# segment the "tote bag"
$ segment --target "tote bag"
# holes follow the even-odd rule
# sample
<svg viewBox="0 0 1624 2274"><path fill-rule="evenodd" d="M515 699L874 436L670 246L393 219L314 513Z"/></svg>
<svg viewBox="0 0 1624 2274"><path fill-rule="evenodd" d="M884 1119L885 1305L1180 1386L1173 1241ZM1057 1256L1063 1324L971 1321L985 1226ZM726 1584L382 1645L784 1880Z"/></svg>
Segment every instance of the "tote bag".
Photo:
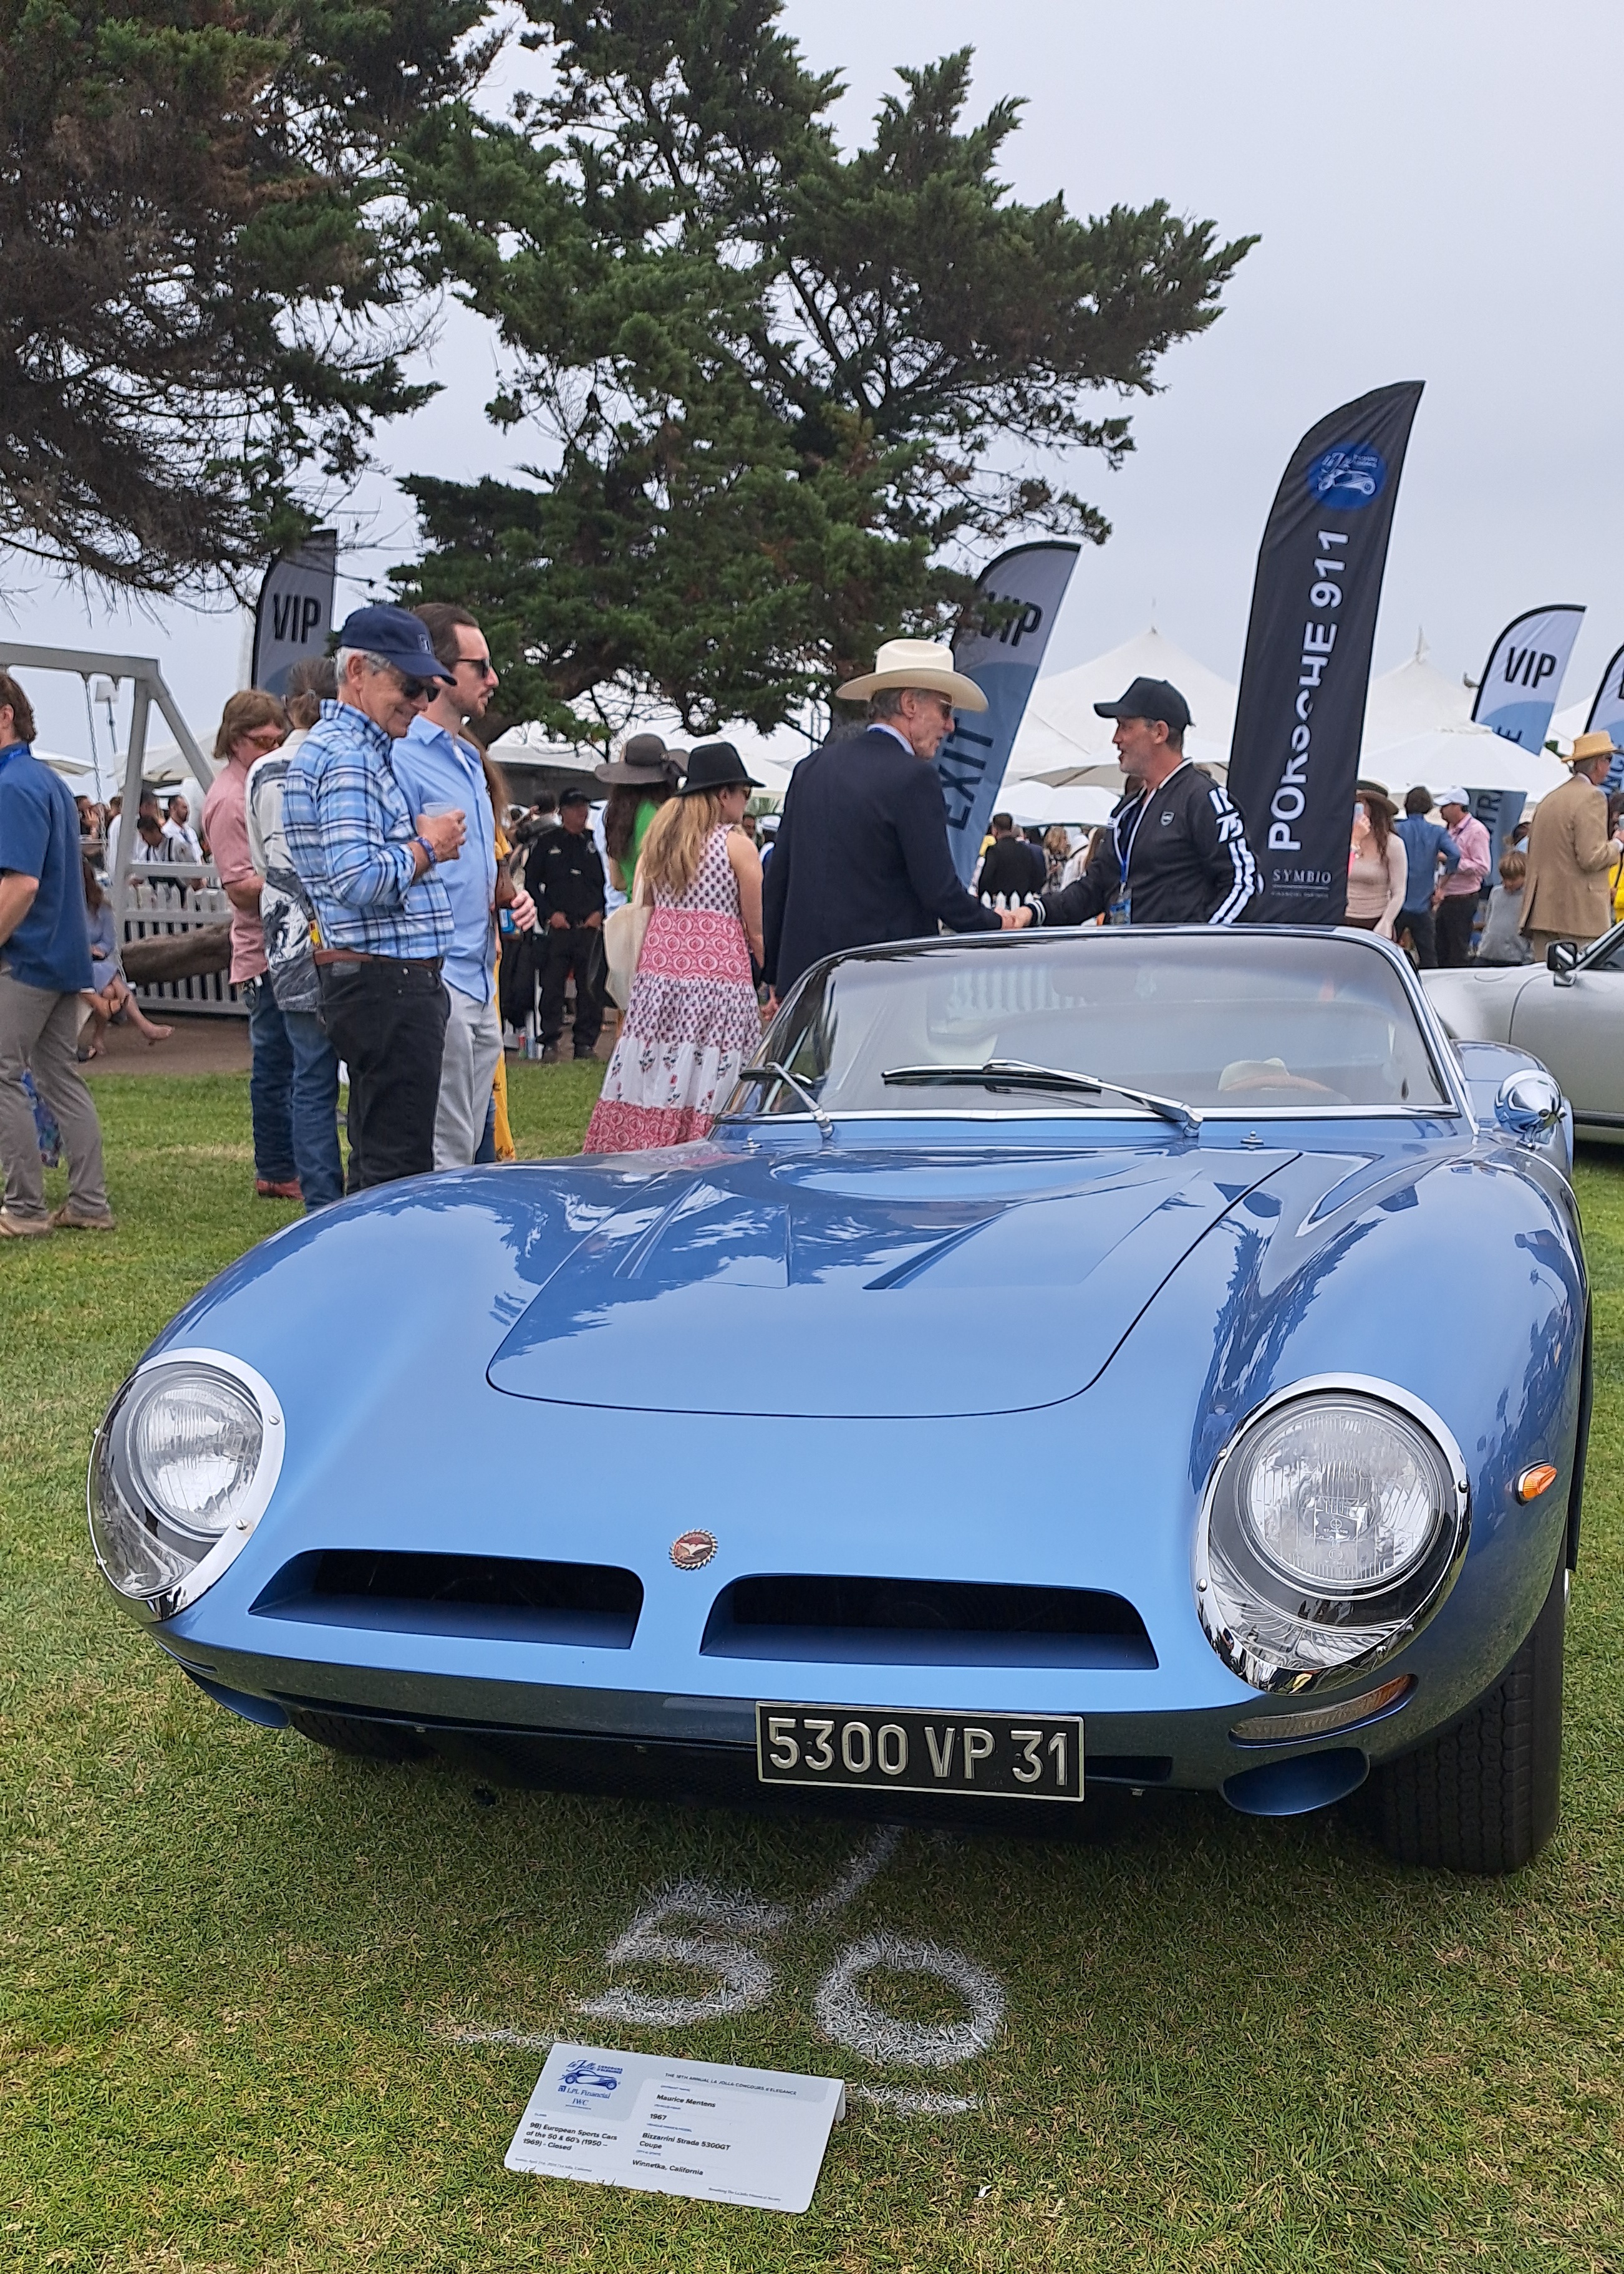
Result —
<svg viewBox="0 0 1624 2274"><path fill-rule="evenodd" d="M606 992L620 1011L626 1011L652 910L645 897L643 871L640 863L631 900L607 916L602 932L607 967Z"/></svg>

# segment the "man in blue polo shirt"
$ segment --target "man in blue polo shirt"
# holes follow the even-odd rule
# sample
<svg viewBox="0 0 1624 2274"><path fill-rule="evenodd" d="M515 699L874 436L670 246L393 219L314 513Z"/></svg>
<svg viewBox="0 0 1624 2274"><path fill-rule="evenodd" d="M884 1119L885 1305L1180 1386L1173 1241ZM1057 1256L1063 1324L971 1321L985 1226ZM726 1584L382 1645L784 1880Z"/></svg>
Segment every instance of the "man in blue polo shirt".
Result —
<svg viewBox="0 0 1624 2274"><path fill-rule="evenodd" d="M114 1228L105 1190L101 1132L93 1100L77 1069L77 1042L83 1010L82 994L93 983L77 809L66 786L31 753L35 727L31 704L11 674L0 669L0 1161L5 1173L0 1239L44 1234L55 1227L102 1231ZM26 1068L57 1121L70 1163L70 1197L65 1206L48 1216L34 1115L20 1079Z"/></svg>

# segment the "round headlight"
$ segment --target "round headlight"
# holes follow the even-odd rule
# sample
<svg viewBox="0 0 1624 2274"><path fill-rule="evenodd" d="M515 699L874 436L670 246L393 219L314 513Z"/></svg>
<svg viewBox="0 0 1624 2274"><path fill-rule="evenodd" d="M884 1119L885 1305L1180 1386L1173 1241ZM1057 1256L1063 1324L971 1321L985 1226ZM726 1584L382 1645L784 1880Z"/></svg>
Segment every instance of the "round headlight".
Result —
<svg viewBox="0 0 1624 2274"><path fill-rule="evenodd" d="M100 1431L93 1456L88 1501L93 1543L102 1570L117 1590L160 1617L169 1615L211 1582L236 1550L222 1543L244 1538L269 1496L280 1465L281 1413L266 1384L234 1361L207 1362L181 1356L141 1368L121 1390Z"/></svg>
<svg viewBox="0 0 1624 2274"><path fill-rule="evenodd" d="M1300 1394L1271 1402L1245 1426L1216 1466L1202 1513L1196 1553L1197 1604L1202 1624L1219 1655L1254 1687L1304 1689L1331 1675L1365 1670L1395 1652L1441 1602L1464 1551L1470 1512L1463 1464L1442 1423L1401 1392L1327 1383L1304 1384Z"/></svg>
<svg viewBox="0 0 1624 2274"><path fill-rule="evenodd" d="M1288 1581L1327 1593L1357 1595L1385 1588L1424 1557L1437 1534L1450 1495L1438 1450L1405 1416L1363 1398L1347 1397L1296 1404L1269 1418L1252 1434L1237 1457L1235 1490L1237 1515L1261 1557Z"/></svg>

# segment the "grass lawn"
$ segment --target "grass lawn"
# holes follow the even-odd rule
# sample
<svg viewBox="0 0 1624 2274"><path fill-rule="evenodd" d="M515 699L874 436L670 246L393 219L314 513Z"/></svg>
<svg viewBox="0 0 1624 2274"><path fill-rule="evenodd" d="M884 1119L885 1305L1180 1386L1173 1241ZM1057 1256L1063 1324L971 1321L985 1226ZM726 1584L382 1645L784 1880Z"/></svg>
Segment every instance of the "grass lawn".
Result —
<svg viewBox="0 0 1624 2274"><path fill-rule="evenodd" d="M1599 1384L1583 1556L1570 1619L1564 1823L1553 1847L1515 1880L1483 1884L1389 1868L1338 1815L1259 1824L1204 1800L1148 1802L1102 1840L1061 1844L909 1835L844 1909L806 1916L806 1901L838 1880L861 1831L484 1788L446 1772L354 1763L221 1713L114 1610L94 1575L84 1532L85 1456L103 1404L153 1332L211 1274L291 1211L252 1200L244 1079L101 1078L117 1235L11 1246L0 1256L0 1546L5 1640L0 1678L0 2268L95 2274L492 2273L575 2263L630 2274L1025 2270L1615 2270L1624 2259L1624 1644L1620 1634L1624 1161L1592 1156L1580 1171L1598 1308ZM861 2100L835 2133L812 2211L798 2219L506 2175L501 2157L553 2033L973 2098L969 2111L921 2115ZM685 1878L802 1910L760 1948L776 1978L759 2011L672 2028L587 2020L571 2009L610 1985L603 1952L659 1888ZM881 1931L943 1943L997 1975L1008 2007L989 2051L934 2074L863 2061L817 2036L811 1999L840 1950ZM599 1069L519 1067L513 1111L523 1152L568 1151L580 1141ZM866 1994L922 2025L960 2016L960 2001L927 1977L874 1973ZM660 1962L614 1977L643 1990L696 1996L711 1977Z"/></svg>

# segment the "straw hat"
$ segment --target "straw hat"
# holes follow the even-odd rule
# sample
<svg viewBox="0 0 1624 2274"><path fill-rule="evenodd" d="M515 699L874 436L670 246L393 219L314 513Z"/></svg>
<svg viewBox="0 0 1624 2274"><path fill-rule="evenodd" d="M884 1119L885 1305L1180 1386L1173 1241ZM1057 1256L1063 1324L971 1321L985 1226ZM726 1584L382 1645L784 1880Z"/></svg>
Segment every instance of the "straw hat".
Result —
<svg viewBox="0 0 1624 2274"><path fill-rule="evenodd" d="M874 671L847 681L837 689L838 699L858 702L886 689L917 689L936 692L947 697L956 709L982 713L988 707L987 698L973 681L955 670L949 644L903 637L884 643L878 651Z"/></svg>
<svg viewBox="0 0 1624 2274"><path fill-rule="evenodd" d="M1566 761L1570 766L1620 753L1606 731L1590 731L1576 737Z"/></svg>

